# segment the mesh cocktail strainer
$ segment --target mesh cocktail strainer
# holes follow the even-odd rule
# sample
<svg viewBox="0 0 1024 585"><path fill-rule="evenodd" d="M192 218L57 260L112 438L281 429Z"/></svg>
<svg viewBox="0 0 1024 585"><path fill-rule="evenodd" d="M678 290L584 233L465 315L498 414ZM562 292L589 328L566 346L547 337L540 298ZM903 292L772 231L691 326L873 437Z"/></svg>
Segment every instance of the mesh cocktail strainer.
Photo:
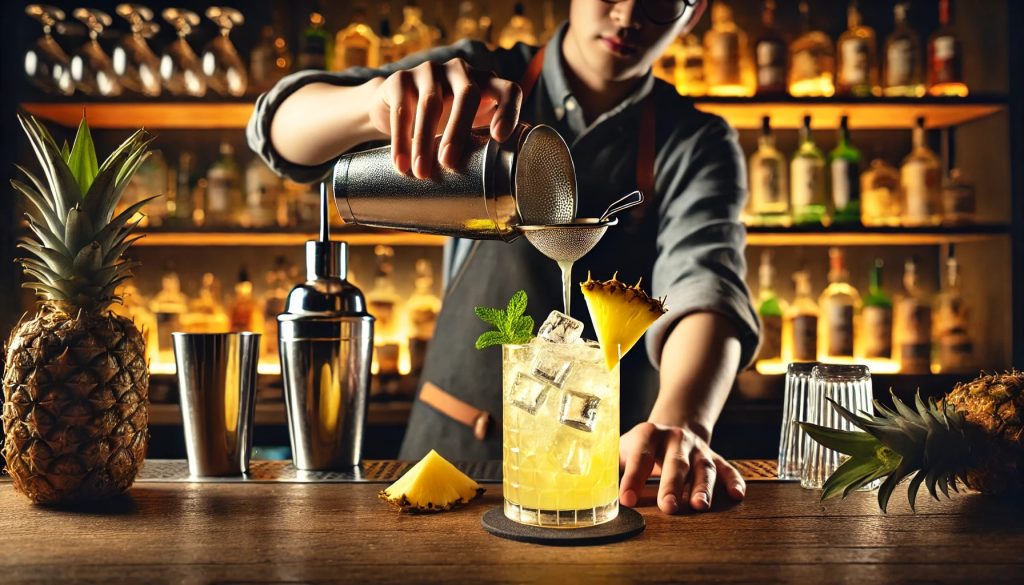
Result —
<svg viewBox="0 0 1024 585"><path fill-rule="evenodd" d="M526 225L517 227L534 247L547 257L560 263L574 263L595 247L610 226L615 225L618 221L614 216L621 211L640 204L645 200L641 191L634 191L611 204L600 218L577 218L571 222L549 225Z"/></svg>
<svg viewBox="0 0 1024 585"><path fill-rule="evenodd" d="M553 128L543 125L529 127L522 136L514 171L514 195L521 225L546 225L564 223L575 217L577 200L576 181L573 162L568 148L561 136Z"/></svg>

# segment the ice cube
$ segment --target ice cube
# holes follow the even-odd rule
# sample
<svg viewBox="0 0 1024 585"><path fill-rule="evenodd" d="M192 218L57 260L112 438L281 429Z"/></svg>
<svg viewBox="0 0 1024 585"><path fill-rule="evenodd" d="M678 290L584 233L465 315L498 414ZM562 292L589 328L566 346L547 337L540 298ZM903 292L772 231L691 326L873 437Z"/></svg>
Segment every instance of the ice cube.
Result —
<svg viewBox="0 0 1024 585"><path fill-rule="evenodd" d="M573 366L573 362L560 355L559 352L551 351L550 348L546 350L543 346L538 348L537 354L533 364L533 368L532 375L558 388L562 387L569 373Z"/></svg>
<svg viewBox="0 0 1024 585"><path fill-rule="evenodd" d="M513 404L521 408L533 416L543 404L546 398L549 386L543 381L523 372L518 372L511 388L511 400Z"/></svg>
<svg viewBox="0 0 1024 585"><path fill-rule="evenodd" d="M559 421L563 424L581 431L592 432L595 426L600 398L590 394L569 390L564 393L559 415Z"/></svg>
<svg viewBox="0 0 1024 585"><path fill-rule="evenodd" d="M563 428L558 431L552 444L550 452L555 464L565 472L574 475L585 475L590 471L591 461L590 443L587 436Z"/></svg>
<svg viewBox="0 0 1024 585"><path fill-rule="evenodd" d="M553 310L541 325L538 331L538 337L547 341L554 343L573 343L581 338L584 326L583 323L559 311Z"/></svg>

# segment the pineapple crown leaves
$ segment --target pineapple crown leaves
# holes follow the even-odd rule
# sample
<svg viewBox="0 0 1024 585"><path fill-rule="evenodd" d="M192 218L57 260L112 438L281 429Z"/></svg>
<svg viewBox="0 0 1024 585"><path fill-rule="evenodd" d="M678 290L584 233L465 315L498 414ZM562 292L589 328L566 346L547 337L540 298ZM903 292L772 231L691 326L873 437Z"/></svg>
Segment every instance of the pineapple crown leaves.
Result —
<svg viewBox="0 0 1024 585"><path fill-rule="evenodd" d="M481 320L495 328L495 330L486 331L479 336L475 343L475 347L479 350L495 345L528 343L533 337L534 322L533 318L525 314L527 303L527 293L523 290L519 290L509 299L506 309L483 307L475 307L474 312Z"/></svg>
<svg viewBox="0 0 1024 585"><path fill-rule="evenodd" d="M42 168L43 181L22 166L16 167L26 180L14 179L10 183L29 203L27 217L31 234L18 244L32 256L18 260L31 280L23 286L35 289L44 300L65 302L77 307L102 309L117 299L113 292L119 284L129 279L135 263L124 260L121 255L140 237L129 237L139 221L131 221L152 197L134 204L115 217L114 212L124 190L149 153L148 148L153 139L143 130L136 131L107 157L102 164L98 164L94 145L85 119L80 123L73 146L58 147L49 131L35 117L18 115L18 119Z"/></svg>
<svg viewBox="0 0 1024 585"><path fill-rule="evenodd" d="M965 440L965 420L949 405L939 406L932 400L925 402L918 392L913 409L892 393L893 411L876 400L874 404L880 414L854 413L831 400L833 406L842 417L861 430L857 431L843 431L806 423L799 423L812 439L825 447L850 456L824 483L822 500L839 495L845 497L854 491L878 479L885 478L879 489L878 498L880 509L885 512L893 491L902 480L916 472L908 487L908 498L911 508L915 508L917 493L921 484L925 484L931 496L937 499L939 489L947 496L950 487L957 491L957 480L962 481L968 467L974 458L969 441Z"/></svg>

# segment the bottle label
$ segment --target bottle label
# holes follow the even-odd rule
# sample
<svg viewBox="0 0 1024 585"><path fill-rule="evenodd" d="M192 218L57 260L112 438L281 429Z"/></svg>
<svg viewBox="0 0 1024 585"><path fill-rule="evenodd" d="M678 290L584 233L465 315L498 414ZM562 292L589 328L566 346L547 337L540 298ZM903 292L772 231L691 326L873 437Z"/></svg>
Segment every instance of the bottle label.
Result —
<svg viewBox="0 0 1024 585"><path fill-rule="evenodd" d="M213 168L208 174L207 199L207 211L213 213L225 213L229 211L230 205L230 179L229 174L226 170L219 168Z"/></svg>
<svg viewBox="0 0 1024 585"><path fill-rule="evenodd" d="M961 81L961 59L956 38L948 35L935 38L932 44L932 56L931 69L934 83L948 83Z"/></svg>
<svg viewBox="0 0 1024 585"><path fill-rule="evenodd" d="M782 330L782 318L778 316L761 316L762 329L761 342L758 355L758 360L777 359L781 358Z"/></svg>
<svg viewBox="0 0 1024 585"><path fill-rule="evenodd" d="M913 73L913 62L914 56L912 43L906 39L901 39L891 43L888 49L887 54L886 81L888 86L901 86L910 85L915 81L912 79Z"/></svg>
<svg viewBox="0 0 1024 585"><path fill-rule="evenodd" d="M785 202L786 195L783 191L781 174L782 170L780 161L776 159L763 158L751 167L752 197L755 212L762 212L764 207L777 206Z"/></svg>
<svg viewBox="0 0 1024 585"><path fill-rule="evenodd" d="M757 82L760 87L785 87L785 52L778 42L763 41L757 44L756 52Z"/></svg>
<svg viewBox="0 0 1024 585"><path fill-rule="evenodd" d="M833 203L837 211L841 211L849 207L850 203L858 199L859 184L859 170L850 160L838 158L831 162L832 193Z"/></svg>
<svg viewBox="0 0 1024 585"><path fill-rule="evenodd" d="M801 315L793 318L793 359L801 361L813 361L817 359L817 336L818 318L813 315Z"/></svg>
<svg viewBox="0 0 1024 585"><path fill-rule="evenodd" d="M828 326L828 356L852 357L854 342L854 306L833 302L827 308Z"/></svg>
<svg viewBox="0 0 1024 585"><path fill-rule="evenodd" d="M842 61L842 68L840 72L840 78L843 83L851 85L867 84L869 79L870 55L868 44L864 39L856 38L846 39L841 45L840 50Z"/></svg>
<svg viewBox="0 0 1024 585"><path fill-rule="evenodd" d="M369 51L367 47L362 47L353 46L345 48L344 53L345 67L367 67L369 64Z"/></svg>
<svg viewBox="0 0 1024 585"><path fill-rule="evenodd" d="M864 346L864 354L866 358L875 358L890 359L892 354L892 312L890 308L884 307L871 306L863 308L862 319Z"/></svg>
<svg viewBox="0 0 1024 585"><path fill-rule="evenodd" d="M937 170L923 160L912 160L904 164L901 171L901 185L904 192L905 202L905 218L915 221L927 221L934 212L932 192L937 188L938 178Z"/></svg>
<svg viewBox="0 0 1024 585"><path fill-rule="evenodd" d="M909 373L926 373L930 372L931 351L932 311L930 306L915 299L905 299L901 304L901 341L900 346L902 371Z"/></svg>
<svg viewBox="0 0 1024 585"><path fill-rule="evenodd" d="M792 196L793 206L797 208L821 203L821 196L824 192L824 181L823 164L820 160L802 157L793 158L791 166Z"/></svg>
<svg viewBox="0 0 1024 585"><path fill-rule="evenodd" d="M821 68L820 57L815 50L809 49L804 49L793 54L792 59L792 79L797 82L816 79L821 76L822 72Z"/></svg>

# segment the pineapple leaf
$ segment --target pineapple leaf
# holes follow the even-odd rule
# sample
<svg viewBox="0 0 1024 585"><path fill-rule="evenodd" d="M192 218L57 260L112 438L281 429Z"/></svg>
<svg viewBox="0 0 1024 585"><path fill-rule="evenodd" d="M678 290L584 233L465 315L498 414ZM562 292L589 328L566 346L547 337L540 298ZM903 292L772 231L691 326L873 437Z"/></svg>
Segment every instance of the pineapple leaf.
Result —
<svg viewBox="0 0 1024 585"><path fill-rule="evenodd" d="M916 512L916 497L921 484L925 478L925 472L919 470L913 477L908 486L907 495L908 493L908 499L911 510Z"/></svg>
<svg viewBox="0 0 1024 585"><path fill-rule="evenodd" d="M69 250L72 254L76 254L91 242L92 243L95 233L92 223L88 216L80 206L76 206L68 210L64 235L64 241Z"/></svg>
<svg viewBox="0 0 1024 585"><path fill-rule="evenodd" d="M87 193L98 173L98 163L94 144L84 115L81 121L66 164L71 170L82 195Z"/></svg>
<svg viewBox="0 0 1024 585"><path fill-rule="evenodd" d="M108 263L119 257L133 244L139 240L143 239L146 235L142 234L131 238L124 238L116 244L104 255L103 259L104 263ZM125 234L130 233L130 229Z"/></svg>
<svg viewBox="0 0 1024 585"><path fill-rule="evenodd" d="M800 426L812 439L827 448L855 457L876 459L876 449L882 446L878 439L865 432L838 430L809 423L801 422Z"/></svg>
<svg viewBox="0 0 1024 585"><path fill-rule="evenodd" d="M19 114L18 119L41 166L47 182L50 186L49 194L53 199L53 207L56 214L61 217L74 201L80 198L77 184L60 155L49 132L33 116L23 116Z"/></svg>
<svg viewBox="0 0 1024 585"><path fill-rule="evenodd" d="M29 214L37 223L44 224L52 231L56 231L61 228L61 224L58 218L54 214L45 196L31 186L17 179L12 179L11 184L14 188L26 197L34 207L38 215L34 214L30 211Z"/></svg>
<svg viewBox="0 0 1024 585"><path fill-rule="evenodd" d="M890 394L894 405L899 414L903 417L909 420L916 420L918 417L918 412L912 409L896 396L895 393L890 390ZM918 411L920 411L920 395L918 392L917 399Z"/></svg>
<svg viewBox="0 0 1024 585"><path fill-rule="evenodd" d="M878 461L857 457L851 457L832 473L822 487L821 500L825 500L841 494L844 498L851 491L865 484L861 481L870 475L877 469Z"/></svg>
<svg viewBox="0 0 1024 585"><path fill-rule="evenodd" d="M897 485L907 476L914 471L913 465L904 462L891 473L883 482L878 491L878 502L883 513L887 513L887 506L892 493Z"/></svg>
<svg viewBox="0 0 1024 585"><path fill-rule="evenodd" d="M54 250L58 253L70 257L71 253L64 244L62 239L54 233L49 231L47 227L39 224L30 218L28 224L30 229L37 237L43 246Z"/></svg>
<svg viewBox="0 0 1024 585"><path fill-rule="evenodd" d="M119 241L117 238L122 227L146 204L156 197L150 197L139 201L129 207L123 211L116 217L110 220L95 237L95 241L99 242L104 250L109 250Z"/></svg>
<svg viewBox="0 0 1024 585"><path fill-rule="evenodd" d="M103 279L100 273L102 266L103 255L98 243L93 242L82 248L77 254L74 260L73 265L76 273L84 273L94 275L93 279Z"/></svg>
<svg viewBox="0 0 1024 585"><path fill-rule="evenodd" d="M36 282L27 282L22 285L22 288L32 289L41 294L48 300L56 300L63 299L64 297L63 293L53 286Z"/></svg>
<svg viewBox="0 0 1024 585"><path fill-rule="evenodd" d="M16 246L29 252L44 262L49 267L56 272L60 273L64 273L68 272L70 267L65 257L28 239L24 239Z"/></svg>
<svg viewBox="0 0 1024 585"><path fill-rule="evenodd" d="M68 163L70 156L70 149L67 140L65 140L61 148L61 155L63 160Z"/></svg>

